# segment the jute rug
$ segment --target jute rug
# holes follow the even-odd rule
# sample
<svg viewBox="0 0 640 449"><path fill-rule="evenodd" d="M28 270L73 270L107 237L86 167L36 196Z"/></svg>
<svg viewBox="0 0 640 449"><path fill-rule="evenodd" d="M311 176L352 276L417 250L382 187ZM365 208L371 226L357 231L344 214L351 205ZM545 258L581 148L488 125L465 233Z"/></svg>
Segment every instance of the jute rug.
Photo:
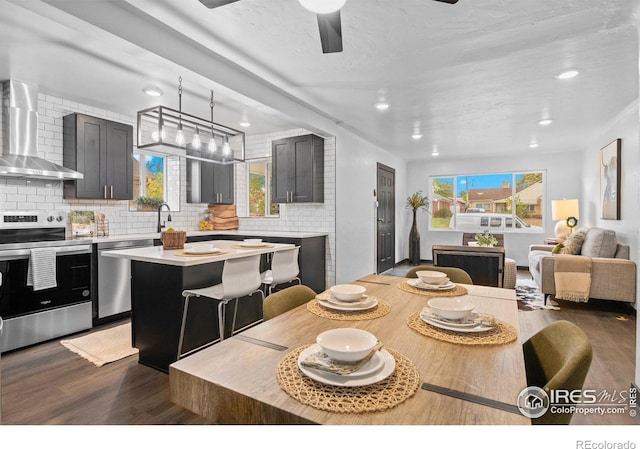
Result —
<svg viewBox="0 0 640 449"><path fill-rule="evenodd" d="M537 310L541 309L560 310L560 308L555 305L556 303L551 299L547 299L547 305L545 305L544 294L539 289L535 281L530 279L518 279L516 283L516 288L515 288L518 301L518 308L521 310Z"/></svg>
<svg viewBox="0 0 640 449"><path fill-rule="evenodd" d="M104 330L94 332L84 336L73 339L65 340L59 342L68 349L100 367L106 364L138 353L138 349L132 347L131 338L131 323L122 325Z"/></svg>

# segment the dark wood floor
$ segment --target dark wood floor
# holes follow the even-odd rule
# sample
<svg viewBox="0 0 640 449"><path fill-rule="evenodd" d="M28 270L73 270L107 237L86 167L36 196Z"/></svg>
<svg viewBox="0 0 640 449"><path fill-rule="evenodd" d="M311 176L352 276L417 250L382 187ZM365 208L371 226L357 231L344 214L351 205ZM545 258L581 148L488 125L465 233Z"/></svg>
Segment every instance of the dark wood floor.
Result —
<svg viewBox="0 0 640 449"><path fill-rule="evenodd" d="M98 368L65 348L56 340L2 355L2 424L207 424L205 420L171 403L169 397L168 375L137 363L137 355ZM615 390L628 389L635 372L635 343L636 321L635 310L625 305L607 301L591 301L587 304L561 303L558 311L549 310L519 311L523 341L553 321L563 319L574 322L585 331L593 343L594 359L584 387L600 390ZM572 424L638 424L627 415L575 415ZM401 269L387 274L404 275ZM518 276L527 276L527 272L520 272ZM123 324L119 322L110 325Z"/></svg>

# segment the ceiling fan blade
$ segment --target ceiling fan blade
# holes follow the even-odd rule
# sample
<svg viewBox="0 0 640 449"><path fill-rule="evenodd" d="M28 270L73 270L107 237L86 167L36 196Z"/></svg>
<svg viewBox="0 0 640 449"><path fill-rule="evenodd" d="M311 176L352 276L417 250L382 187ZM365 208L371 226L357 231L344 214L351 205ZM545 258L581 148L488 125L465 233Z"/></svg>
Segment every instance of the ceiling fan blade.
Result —
<svg viewBox="0 0 640 449"><path fill-rule="evenodd" d="M323 53L327 53L342 52L343 48L342 42L341 25L340 12L339 10L332 13L324 14L317 14L317 18L322 48Z"/></svg>
<svg viewBox="0 0 640 449"><path fill-rule="evenodd" d="M215 8L238 1L239 0L199 0L202 4L208 8L212 9Z"/></svg>
<svg viewBox="0 0 640 449"><path fill-rule="evenodd" d="M446 3L453 4L457 3L458 0L434 0L437 1L444 2Z"/></svg>

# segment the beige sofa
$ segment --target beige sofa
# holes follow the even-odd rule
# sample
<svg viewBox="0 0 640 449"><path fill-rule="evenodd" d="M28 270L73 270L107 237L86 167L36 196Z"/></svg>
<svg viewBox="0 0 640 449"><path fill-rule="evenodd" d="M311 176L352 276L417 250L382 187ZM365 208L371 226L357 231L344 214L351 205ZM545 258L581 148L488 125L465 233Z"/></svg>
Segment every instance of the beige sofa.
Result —
<svg viewBox="0 0 640 449"><path fill-rule="evenodd" d="M636 264L629 260L630 252L629 246L616 242L615 231L599 228L589 228L586 233L580 254L592 258L592 264L591 283L589 297L593 298L634 303L636 302L636 281L637 271ZM554 266L553 245L531 245L529 253L529 271L542 292L546 295L555 295Z"/></svg>

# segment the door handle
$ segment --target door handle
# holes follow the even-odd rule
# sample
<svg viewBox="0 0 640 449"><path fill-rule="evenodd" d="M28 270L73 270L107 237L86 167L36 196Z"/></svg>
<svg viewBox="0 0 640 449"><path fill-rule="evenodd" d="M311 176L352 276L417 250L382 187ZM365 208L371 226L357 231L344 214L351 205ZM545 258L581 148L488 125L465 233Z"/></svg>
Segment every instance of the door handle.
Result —
<svg viewBox="0 0 640 449"><path fill-rule="evenodd" d="M380 222L384 222L384 219L380 218L378 218L377 221Z"/></svg>

